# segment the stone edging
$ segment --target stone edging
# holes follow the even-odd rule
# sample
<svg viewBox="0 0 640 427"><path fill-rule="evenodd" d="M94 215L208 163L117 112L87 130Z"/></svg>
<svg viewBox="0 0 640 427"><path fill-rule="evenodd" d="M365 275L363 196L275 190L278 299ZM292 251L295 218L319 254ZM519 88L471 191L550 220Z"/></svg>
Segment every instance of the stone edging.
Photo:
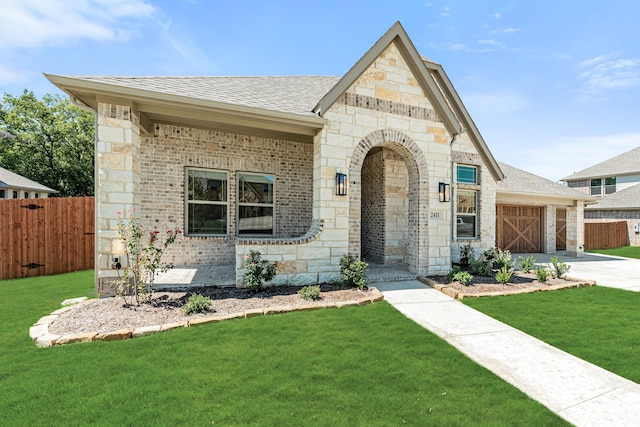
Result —
<svg viewBox="0 0 640 427"><path fill-rule="evenodd" d="M465 293L459 290L444 284L437 283L431 279L423 277L417 278L422 282L447 295L457 300L461 300L464 298L489 297L508 295L512 295L529 293L550 291L563 289L583 287L592 286L596 285L595 281L590 281L568 277L567 280L574 282L560 285L551 285L541 288L529 288L491 292L471 293Z"/></svg>
<svg viewBox="0 0 640 427"><path fill-rule="evenodd" d="M131 328L102 333L92 332L61 336L49 332L49 326L62 314L73 309L79 305L91 302L91 299L72 306L60 308L37 321L29 330L29 335L38 347L50 347L80 342L121 340L143 336L178 328L183 328L238 318L248 318L262 315L275 314L294 311L304 311L330 307L360 306L383 300L384 296L376 287L369 287L370 295L359 299L346 302L339 302L331 305L321 306L311 304L296 306L269 307L262 309L252 309L224 316L211 316L159 325Z"/></svg>

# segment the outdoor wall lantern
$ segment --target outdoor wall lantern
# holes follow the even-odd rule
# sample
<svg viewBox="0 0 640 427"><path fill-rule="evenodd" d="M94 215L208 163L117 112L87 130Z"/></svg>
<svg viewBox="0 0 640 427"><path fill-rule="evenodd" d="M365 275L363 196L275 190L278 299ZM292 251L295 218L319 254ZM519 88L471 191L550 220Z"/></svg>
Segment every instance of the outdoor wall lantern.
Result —
<svg viewBox="0 0 640 427"><path fill-rule="evenodd" d="M336 195L343 196L347 195L347 178L346 174L343 174L338 172L337 174L336 172Z"/></svg>
<svg viewBox="0 0 640 427"><path fill-rule="evenodd" d="M449 202L450 200L450 184L448 184L440 182L439 185L439 189L438 193L440 202Z"/></svg>

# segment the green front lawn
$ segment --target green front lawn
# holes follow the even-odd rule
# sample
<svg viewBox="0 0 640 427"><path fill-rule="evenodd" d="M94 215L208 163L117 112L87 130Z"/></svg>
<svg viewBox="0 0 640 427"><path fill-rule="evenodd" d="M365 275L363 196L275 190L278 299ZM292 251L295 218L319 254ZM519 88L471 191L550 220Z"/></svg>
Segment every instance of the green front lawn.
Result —
<svg viewBox="0 0 640 427"><path fill-rule="evenodd" d="M615 256L630 258L640 259L640 246L625 246L617 248L609 249L605 249L589 250L586 252L596 253Z"/></svg>
<svg viewBox="0 0 640 427"><path fill-rule="evenodd" d="M576 356L633 381L640 383L640 293L595 286L557 291L489 298L471 299L463 299L465 304Z"/></svg>
<svg viewBox="0 0 640 427"><path fill-rule="evenodd" d="M60 425L262 425L462 425L466 426L567 425L564 421L508 384L468 359L452 347L402 315L385 302L362 307L318 310L227 321L124 341L87 343L43 349L35 347L28 335L28 329L38 318L57 308L63 299L91 294L93 273L89 271L51 277L0 281L0 415L0 424L15 426Z"/></svg>

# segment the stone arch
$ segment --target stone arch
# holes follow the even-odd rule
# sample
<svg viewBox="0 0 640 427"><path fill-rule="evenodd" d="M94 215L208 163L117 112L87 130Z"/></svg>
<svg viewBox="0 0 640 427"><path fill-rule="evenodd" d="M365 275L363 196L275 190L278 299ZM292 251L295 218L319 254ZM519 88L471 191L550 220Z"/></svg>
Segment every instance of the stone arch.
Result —
<svg viewBox="0 0 640 427"><path fill-rule="evenodd" d="M399 131L390 129L381 129L371 133L361 140L355 148L349 166L349 254L360 257L361 253L361 218L362 192L361 173L365 158L371 149L375 147L383 147L392 149L401 156L405 163L409 177L409 191L408 195L409 209L408 222L409 236L407 244L407 255L409 271L418 275L426 275L428 266L428 216L429 188L428 165L423 152L412 138Z"/></svg>

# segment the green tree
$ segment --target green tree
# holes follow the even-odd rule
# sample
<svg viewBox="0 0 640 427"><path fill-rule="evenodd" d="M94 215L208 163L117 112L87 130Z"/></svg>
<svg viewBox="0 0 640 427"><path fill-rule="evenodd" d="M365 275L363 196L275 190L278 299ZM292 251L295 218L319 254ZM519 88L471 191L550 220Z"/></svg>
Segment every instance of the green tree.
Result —
<svg viewBox="0 0 640 427"><path fill-rule="evenodd" d="M18 97L5 93L0 103L0 128L16 137L9 139L0 139L0 166L59 191L59 196L85 196L94 194L94 133L95 123L93 114L72 105L69 100L63 98L59 95L45 94L40 101L32 92L26 90Z"/></svg>

